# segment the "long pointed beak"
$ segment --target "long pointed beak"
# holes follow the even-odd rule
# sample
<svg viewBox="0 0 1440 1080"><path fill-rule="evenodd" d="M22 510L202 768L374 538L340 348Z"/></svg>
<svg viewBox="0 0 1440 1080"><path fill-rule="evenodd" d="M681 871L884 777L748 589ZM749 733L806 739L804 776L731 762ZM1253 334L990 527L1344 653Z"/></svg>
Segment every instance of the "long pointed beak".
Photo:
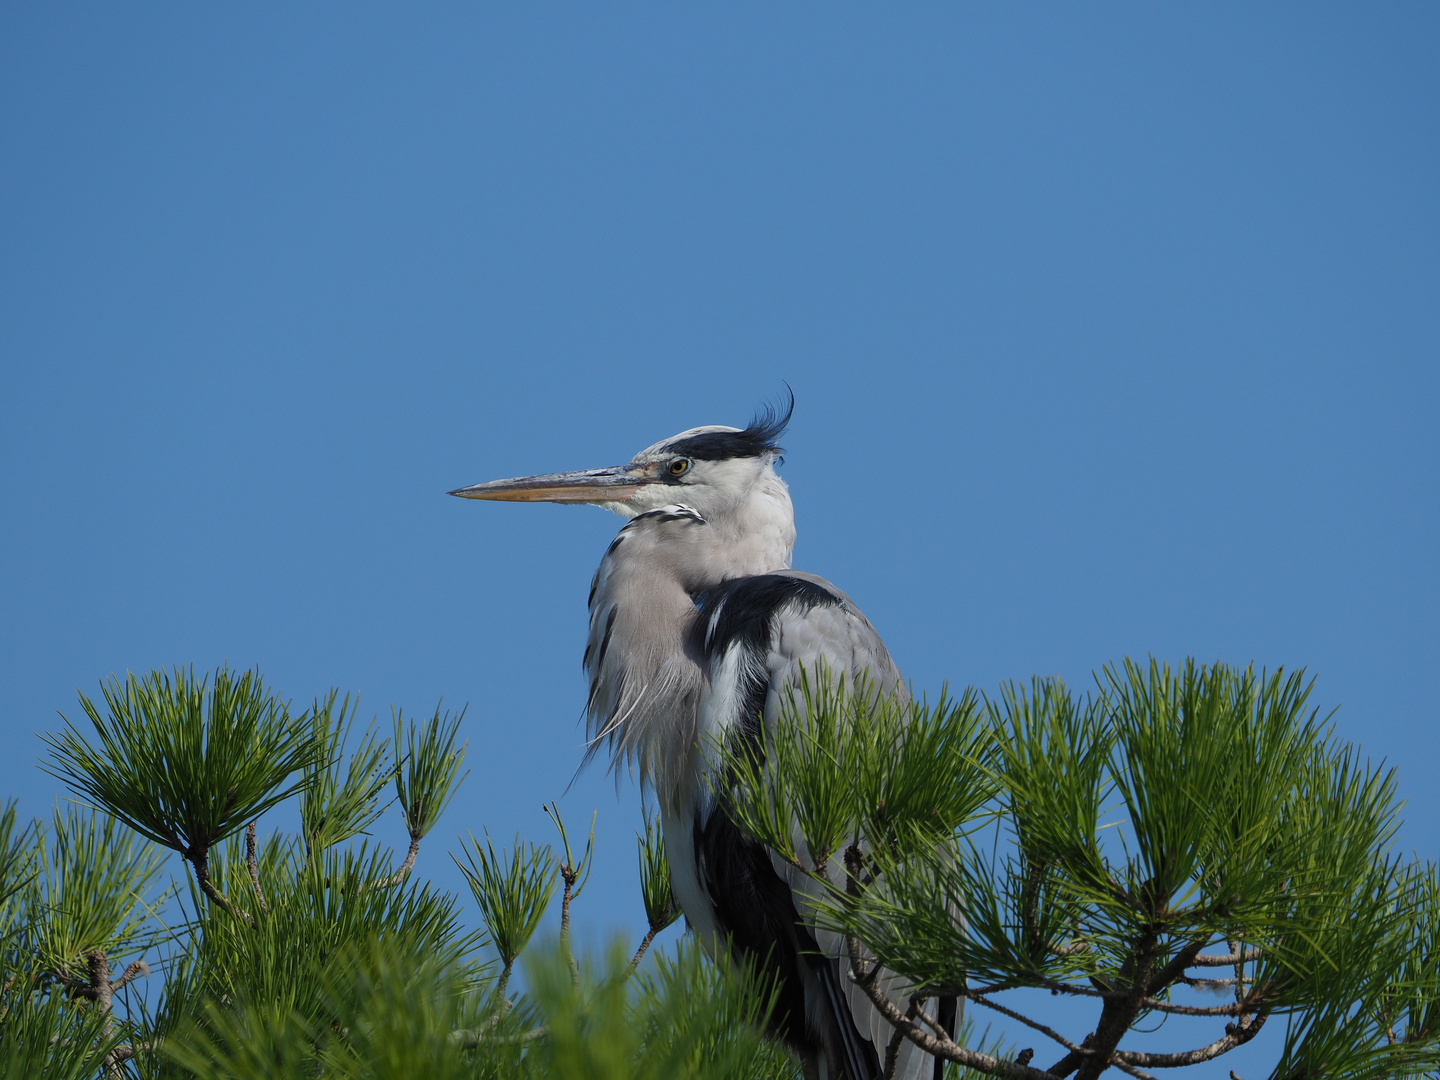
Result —
<svg viewBox="0 0 1440 1080"><path fill-rule="evenodd" d="M624 502L646 485L655 482L654 478L635 472L628 465L608 468L555 473L492 481L450 491L450 495L473 499L500 501L575 503L595 503Z"/></svg>

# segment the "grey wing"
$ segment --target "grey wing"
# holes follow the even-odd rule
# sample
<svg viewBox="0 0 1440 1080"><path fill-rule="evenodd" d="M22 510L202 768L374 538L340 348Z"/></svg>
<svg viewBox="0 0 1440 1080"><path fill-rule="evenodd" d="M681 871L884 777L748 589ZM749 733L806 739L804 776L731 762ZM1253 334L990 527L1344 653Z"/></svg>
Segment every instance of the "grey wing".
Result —
<svg viewBox="0 0 1440 1080"><path fill-rule="evenodd" d="M852 687L859 672L866 674L871 691L878 696L895 695L908 701L908 693L895 664L877 631L848 597L825 579L797 571L784 571L786 575L815 584L834 597L834 603L811 606L787 605L776 612L767 664L770 677L765 712L767 724L775 722L783 695L800 680L802 670L813 673L821 662L835 676L844 675ZM857 1031L871 1041L882 1063L893 1029L848 977L848 951L841 935L811 927L819 947L835 960L835 980ZM934 1059L906 1041L901 1047L894 1076L908 1080L919 1080L937 1069ZM781 859L772 857L772 864L798 894L818 892L818 886ZM909 997L909 984L898 976L882 974L881 982L893 1000L904 1001ZM834 860L830 875L838 884L843 883L843 868ZM932 999L928 1012L936 1016L940 1005Z"/></svg>
<svg viewBox="0 0 1440 1080"><path fill-rule="evenodd" d="M873 693L880 695L896 694L908 701L908 696L899 671L878 633L847 595L825 579L801 571L787 570L774 575L807 583L828 594L829 603L791 603L781 606L773 616L771 640L766 660L768 685L764 714L767 723L775 723L783 696L799 682L804 672L813 675L821 665L836 677L843 675L851 687L863 672Z"/></svg>
<svg viewBox="0 0 1440 1080"><path fill-rule="evenodd" d="M907 696L897 668L875 629L847 596L825 580L799 571L781 571L726 583L701 599L703 638L697 643L706 658L708 688L701 706L701 726L710 736L749 737L759 721L774 726L784 698L821 664L853 690L861 676L872 693ZM893 1030L848 977L848 955L840 936L814 927L805 898L821 892L819 884L775 854L764 854L767 873L777 879L788 916L772 909L763 921L759 908L735 903L734 895L762 896L767 887L749 867L743 888L734 869L726 877L705 869L720 864L726 852L708 849L702 837L695 850L720 928L763 954L769 927L780 925L786 917L804 925L803 934L827 960L794 958L788 969L801 975L808 1038L826 1061L820 1075L870 1078L882 1062ZM936 1069L931 1058L907 1043L901 1049L895 1075L911 1080L927 1077ZM898 977L882 975L882 983L895 1001L907 998L909 987ZM830 874L837 884L844 882L842 860L830 860Z"/></svg>

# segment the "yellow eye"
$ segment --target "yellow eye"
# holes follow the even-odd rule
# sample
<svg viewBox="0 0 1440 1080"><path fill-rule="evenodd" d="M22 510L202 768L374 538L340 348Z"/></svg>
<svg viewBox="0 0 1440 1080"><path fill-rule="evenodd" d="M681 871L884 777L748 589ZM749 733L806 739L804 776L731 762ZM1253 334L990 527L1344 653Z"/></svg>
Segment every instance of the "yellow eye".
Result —
<svg viewBox="0 0 1440 1080"><path fill-rule="evenodd" d="M669 473L673 476L678 477L683 475L688 472L691 466L691 460L683 458L677 458L669 464Z"/></svg>

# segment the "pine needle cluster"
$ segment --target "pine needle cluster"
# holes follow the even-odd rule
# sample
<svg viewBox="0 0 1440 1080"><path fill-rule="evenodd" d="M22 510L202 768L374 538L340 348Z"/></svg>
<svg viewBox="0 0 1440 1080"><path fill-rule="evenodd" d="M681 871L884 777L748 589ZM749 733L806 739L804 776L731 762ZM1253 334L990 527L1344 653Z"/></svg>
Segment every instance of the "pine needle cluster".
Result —
<svg viewBox="0 0 1440 1080"><path fill-rule="evenodd" d="M1278 1031L1271 1080L1440 1076L1440 870L1394 852L1399 805L1394 772L1366 761L1315 708L1304 674L1131 662L1104 669L1087 695L1048 679L925 702L811 671L761 741L709 746L718 803L749 834L810 880L804 916L844 944L850 978L892 1025L885 1063L907 1039L947 1062L947 1076L1042 1080L1198 1066L1200 1075L1265 1030ZM796 1063L761 1035L774 991L757 972L711 964L694 945L647 951L679 915L657 822L647 815L637 846L647 933L634 951L618 940L600 956L575 954L570 918L593 869L595 820L582 846L550 804L557 845L465 836L455 857L474 901L479 925L464 927L458 898L432 887L417 871L421 849L465 775L459 716L439 710L418 722L396 711L389 735L360 723L352 699L332 692L296 712L253 672L182 670L113 680L48 742L47 768L84 803L23 827L13 806L0 813L0 1078L529 1078L799 1080ZM1170 1016L1213 1027L1203 1042L1139 1050L1133 1035ZM367 835L392 805L410 840L402 858ZM963 999L970 1021L953 1035L925 1011L942 994ZM293 798L300 832L258 834L261 815ZM971 1026L980 1016L1033 1044L1020 1050ZM1035 1011L1036 989L1072 1005L1058 1017ZM559 902L560 936L537 941L543 918Z"/></svg>
<svg viewBox="0 0 1440 1080"><path fill-rule="evenodd" d="M467 835L458 860L479 912L480 927L462 927L459 898L434 888L414 872L421 847L464 779L460 716L437 711L419 723L395 712L392 739L359 725L354 702L333 691L297 713L254 673L222 669L203 677L184 669L108 681L97 701L80 698L87 725L71 723L49 737L46 768L88 805L22 828L13 804L0 813L0 1080L117 1078L344 1078L661 1078L794 1080L793 1064L759 1035L771 998L745 971L720 971L689 944L639 966L655 934L677 918L658 830L650 820L639 843L650 932L633 958L619 941L601 957L576 957L569 942L569 913L592 868L594 831L577 857L557 806L547 808L560 834L560 849L517 840L509 850ZM402 860L369 838L369 829L395 805L410 839ZM298 803L299 833L258 835L258 817L291 798ZM558 890L564 910L560 940L532 943ZM181 881L163 880L173 855L185 869Z"/></svg>
<svg viewBox="0 0 1440 1080"><path fill-rule="evenodd" d="M1090 695L1077 696L1056 679L1003 687L995 699L888 700L819 671L802 685L762 749L714 747L726 767L719 795L737 821L815 881L810 917L848 942L851 976L903 1037L975 1074L1039 1080L1205 1065L1250 1042L1268 1025L1284 1028L1272 1079L1435 1076L1440 1064L1440 879L1434 864L1402 859L1393 850L1398 808L1395 772L1366 762L1309 703L1313 683L1302 675L1185 664L1176 671L1155 662L1105 668ZM932 996L953 994L1038 1043L1016 1055L995 1055L953 1040L921 1007ZM1169 1016L1200 1018L1213 1026L1211 1039L1164 1052L1132 1050L1127 1037ZM1016 990L1040 990L1087 1006L1091 1021L1074 1031L1017 1004ZM880 971L901 974L914 990L906 1001L889 999Z"/></svg>

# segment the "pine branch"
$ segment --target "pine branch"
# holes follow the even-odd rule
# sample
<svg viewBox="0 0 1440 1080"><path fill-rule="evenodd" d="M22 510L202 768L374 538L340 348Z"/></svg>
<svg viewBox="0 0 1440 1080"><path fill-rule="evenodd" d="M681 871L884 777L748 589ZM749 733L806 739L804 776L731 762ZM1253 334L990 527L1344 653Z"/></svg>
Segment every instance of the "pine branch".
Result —
<svg viewBox="0 0 1440 1080"><path fill-rule="evenodd" d="M402 884L411 872L416 860L422 836L411 831L408 850L405 858L397 872L384 883L392 887Z"/></svg>
<svg viewBox="0 0 1440 1080"><path fill-rule="evenodd" d="M895 1072L898 1062L898 1056L899 1048L905 1040L905 1035L903 1030L897 1027L893 1031L892 1035L887 1044L885 1055L883 1071L883 1080L894 1080ZM907 1018L913 1020L919 1008L918 998L912 996L909 1008L906 1013Z"/></svg>
<svg viewBox="0 0 1440 1080"><path fill-rule="evenodd" d="M1155 927L1146 927L1140 934L1137 942L1121 967L1120 977L1132 981L1123 998L1112 998L1106 1001L1095 1030L1095 1040L1091 1055L1081 1063L1077 1072L1077 1080L1096 1080L1113 1058L1119 1042L1130 1029L1142 1006L1145 988L1149 983L1158 945L1158 933Z"/></svg>
<svg viewBox="0 0 1440 1080"><path fill-rule="evenodd" d="M1191 962L1190 966L1213 966L1217 967L1230 966L1243 962L1252 962L1257 961L1263 957L1263 951L1259 949L1249 949L1244 951L1234 950L1231 954L1222 956L1210 955L1196 955Z"/></svg>
<svg viewBox="0 0 1440 1080"><path fill-rule="evenodd" d="M850 978L866 995L885 1019L915 1045L934 1056L989 1074L1013 1080L1054 1080L1048 1073L964 1048L949 1038L936 1037L907 1017L876 984L874 977L879 965L866 975L858 938L850 936L847 941L851 962Z"/></svg>
<svg viewBox="0 0 1440 1080"><path fill-rule="evenodd" d="M1253 1014L1256 1010L1254 1003L1243 1002L1219 1006L1189 1006L1176 1004L1148 997L1141 999L1144 1009L1168 1014L1204 1017L1224 1017L1228 1016L1241 1017Z"/></svg>
<svg viewBox="0 0 1440 1080"><path fill-rule="evenodd" d="M968 990L963 993L966 998L1001 1014L1045 1035L1075 1054L1088 1056L1094 1052L1081 1044L1075 1044L1044 1024L1035 1021L1012 1009L990 1000L978 992Z"/></svg>
<svg viewBox="0 0 1440 1080"><path fill-rule="evenodd" d="M233 918L248 925L253 925L253 919L248 913L238 908L214 885L209 872L208 855L208 848L191 848L184 853L186 858L191 864L195 871L198 886L209 899Z"/></svg>
<svg viewBox="0 0 1440 1080"><path fill-rule="evenodd" d="M577 898L584 887L591 869L597 811L593 813L587 845L581 858L576 863L557 802L542 807L560 832L565 855L558 868L563 881L560 938L564 950L568 958L573 982L578 984L580 976L579 967L571 946L570 923L570 908L572 899Z"/></svg>
<svg viewBox="0 0 1440 1080"><path fill-rule="evenodd" d="M641 942L630 963L630 967L632 971L637 969L641 960L657 935L659 930L652 926L646 933Z"/></svg>
<svg viewBox="0 0 1440 1080"><path fill-rule="evenodd" d="M1074 1072L1089 1053L1094 1040L1093 1032L1086 1035L1077 1048L1068 1053L1046 1071L1057 1077L1063 1078Z"/></svg>
<svg viewBox="0 0 1440 1080"><path fill-rule="evenodd" d="M256 822L252 821L248 826L246 832L246 864L251 879L252 887L262 914L268 915L268 907L259 881L256 848Z"/></svg>
<svg viewBox="0 0 1440 1080"><path fill-rule="evenodd" d="M850 964L848 976L871 1001L884 1018L914 1044L934 1056L946 1059L991 1075L1003 1076L1009 1080L1054 1080L1040 1070L970 1050L957 1044L949 1037L932 1035L898 1008L878 984L879 962L868 967L863 959L860 939L853 935L845 935ZM863 855L855 844L845 851L848 895L859 896L859 874L863 867Z"/></svg>
<svg viewBox="0 0 1440 1080"><path fill-rule="evenodd" d="M1169 1054L1128 1051L1117 1051L1115 1057L1127 1064L1155 1068L1177 1068L1202 1063L1220 1056L1253 1039L1268 1019L1268 1013L1262 1012L1254 1016L1247 1025L1227 1025L1227 1035L1206 1046L1189 1051Z"/></svg>

